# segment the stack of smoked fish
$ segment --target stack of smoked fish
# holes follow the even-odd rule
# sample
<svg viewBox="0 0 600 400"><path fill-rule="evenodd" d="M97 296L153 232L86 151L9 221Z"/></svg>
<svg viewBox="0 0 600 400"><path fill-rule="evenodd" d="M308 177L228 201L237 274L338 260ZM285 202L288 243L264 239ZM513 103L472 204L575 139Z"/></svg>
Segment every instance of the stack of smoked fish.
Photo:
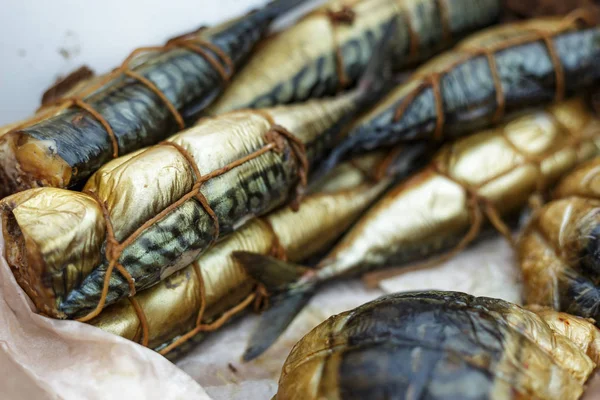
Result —
<svg viewBox="0 0 600 400"><path fill-rule="evenodd" d="M439 254L443 260L466 247L486 231L499 232L519 248L529 303L559 310L580 331L564 333L556 326L557 313L539 307L530 312L499 300L483 300L456 293L426 292L382 300L331 320L308 335L289 356L277 398L382 398L438 394L443 386L451 398L479 398L469 382L477 380L471 367L461 367L449 378L448 348L459 358L488 359L485 396L579 398L598 361L599 331L576 317L597 318L600 301L600 251L598 161L584 164L600 154L600 120L591 100L600 80L600 26L590 8L559 7L561 15L531 17L520 3L501 0L330 0L278 32L270 32L273 22L299 5L303 0L276 0L232 21L177 36L161 46L137 49L114 71L98 76L82 68L49 89L35 115L0 129L0 219L6 259L18 283L44 316L88 323L174 357L247 310L260 311L259 327L251 338L244 359L259 357L281 334L316 291L331 281L361 276L372 285L400 269ZM473 354L443 324L464 324L463 313L469 313L474 335L490 333ZM512 231L532 198L540 201L517 244ZM402 357L399 345L413 357L413 369L395 366L386 345ZM365 366L361 373L382 379L357 381L343 369L346 362ZM528 381L543 374L546 357L560 371L571 368L557 379L544 375L537 385ZM310 358L322 340L338 358ZM420 322L447 335L437 340L430 331L410 337ZM538 358L532 372L506 363L527 363L526 353ZM415 351L428 353L438 361L415 360ZM552 192L555 184L583 163L584 169L567 178ZM452 345L443 349L424 343L431 340ZM315 390L314 370L325 369ZM517 357L509 352L521 347L526 352ZM337 347L323 335L344 342ZM542 207L550 192L555 200Z"/></svg>

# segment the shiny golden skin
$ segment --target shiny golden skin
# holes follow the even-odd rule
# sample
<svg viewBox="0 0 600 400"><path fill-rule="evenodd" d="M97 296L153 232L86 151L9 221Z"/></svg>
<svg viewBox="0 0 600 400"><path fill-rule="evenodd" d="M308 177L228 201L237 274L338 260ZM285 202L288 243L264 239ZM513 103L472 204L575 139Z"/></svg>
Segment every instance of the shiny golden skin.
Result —
<svg viewBox="0 0 600 400"><path fill-rule="evenodd" d="M600 332L587 320L549 310L539 310L539 315L502 300L481 297L477 298L462 293L429 291L390 295L330 318L314 329L295 345L283 366L276 400L330 400L408 398L455 399L578 399L584 391L585 383L599 363Z"/></svg>
<svg viewBox="0 0 600 400"><path fill-rule="evenodd" d="M40 310L49 315L64 317L63 312L56 309L69 293L78 288L103 260L102 246L106 237L105 223L100 207L89 195L51 188L41 188L25 191L3 199L0 204L7 259L19 282ZM84 189L95 193L107 208L117 241L122 241L143 224L190 191L195 181L193 170L183 155L172 146L157 145L116 159L105 165L90 178ZM269 151L203 184L201 190L209 201L218 204L215 210L221 221L221 233L226 234L255 215L247 212L263 213L282 204L291 189L283 183L296 179L298 164L287 152ZM202 174L208 174L267 145L266 133L270 130L270 123L265 117L252 111L236 111L201 123L170 138L189 152ZM286 128L305 144L309 161L315 162L326 148L326 133L355 106L355 94L350 93L336 98L264 110L276 123ZM199 255L197 251L184 253L175 261L158 262L160 280L190 264ZM172 250L165 245L155 251L159 260L162 255L172 256ZM211 219L205 218L208 232L214 228ZM149 234L162 241L163 232ZM246 193L238 187L245 182ZM272 182L268 189L264 181ZM254 192L253 198L248 193L249 189Z"/></svg>
<svg viewBox="0 0 600 400"><path fill-rule="evenodd" d="M220 98L207 110L207 114L214 115L241 108L257 108L302 101L312 97L331 95L343 88L337 68L336 49L339 49L345 73L349 84L354 83L366 66L374 47L384 33L384 26L395 18L400 28L393 43L394 67L401 68L425 59L451 44L452 40L444 37L440 18L448 18L452 37L459 37L469 32L493 23L500 14L500 0L447 0L443 9L436 0L331 0L289 28L275 35L262 45ZM348 7L354 15L351 21L332 21L329 11L341 12ZM411 54L412 37L408 29L411 25L417 38L415 54Z"/></svg>
<svg viewBox="0 0 600 400"><path fill-rule="evenodd" d="M393 266L422 259L440 250L456 244L464 235L472 223L470 209L472 196L468 196L465 187L469 187L491 203L501 215L507 216L518 211L539 188L548 186L580 163L598 154L600 122L593 117L582 100L572 100L543 110L532 112L498 127L460 140L443 148L434 159L430 167L390 191L371 208L321 263L320 280L342 274L357 273L383 266Z"/></svg>
<svg viewBox="0 0 600 400"><path fill-rule="evenodd" d="M286 207L259 219L252 220L237 231L218 243L195 261L199 266L204 283L206 307L203 322L208 323L249 295L255 284L231 256L232 252L241 250L264 254L284 251L290 261L301 261L326 249L358 218L361 213L390 183L386 180L376 183L367 178L357 167L347 163L339 166L318 185L317 191L304 199L297 213ZM156 348L193 328L203 300L200 295L199 281L195 267L191 265L168 277L157 285L134 296L146 314L150 336L148 346ZM141 325L133 306L126 298L107 308L90 323L104 330L132 340L137 340L141 333ZM380 155L368 155L355 160L367 169L371 168L381 159Z"/></svg>
<svg viewBox="0 0 600 400"><path fill-rule="evenodd" d="M524 279L526 303L548 306L561 311L594 319L598 323L600 316L598 308L600 297L599 259L600 209L600 158L595 158L564 178L556 188L554 194L555 199L536 211L521 236L519 243L518 256Z"/></svg>

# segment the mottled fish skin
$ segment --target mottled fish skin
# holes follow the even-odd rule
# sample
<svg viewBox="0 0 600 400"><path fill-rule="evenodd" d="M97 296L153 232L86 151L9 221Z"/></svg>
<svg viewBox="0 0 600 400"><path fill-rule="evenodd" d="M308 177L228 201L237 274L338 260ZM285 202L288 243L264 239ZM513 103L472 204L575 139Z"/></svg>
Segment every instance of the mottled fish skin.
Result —
<svg viewBox="0 0 600 400"><path fill-rule="evenodd" d="M536 212L521 236L518 249L519 261L523 271L525 287L525 296L528 303L552 307L557 310L588 318L594 318L598 327L600 318L600 157L582 166L561 181L555 192L555 199Z"/></svg>
<svg viewBox="0 0 600 400"><path fill-rule="evenodd" d="M111 126L117 139L120 155L154 144L178 131L179 127L165 103L149 88L137 80L123 75L115 79L85 99ZM113 149L110 137L101 123L84 110L74 108L13 133L19 136L18 146L29 141L45 143L49 156L59 157L70 167L70 176L57 187L72 187L88 177L113 157ZM146 55L133 62L133 70L153 83L181 114L188 126L196 121L201 112L222 93L226 85L216 69L202 56L187 49L173 49L165 52ZM279 14L302 0L278 0L263 9L218 27L208 29L198 34L199 38L213 44L230 57L236 69L240 68L255 45L267 32L271 21ZM41 179L41 181L21 182L5 177L0 167L0 182L6 186L0 190L0 196L30 187L54 185ZM211 50L205 50L212 56L218 58Z"/></svg>
<svg viewBox="0 0 600 400"><path fill-rule="evenodd" d="M205 113L213 115L240 108L257 108L303 101L309 98L320 97L334 94L342 88L336 65L336 45L340 50L348 86L354 84L363 73L376 45L390 21L396 20L398 24L397 37L391 50L394 56L394 67L398 69L428 58L451 44L452 40L444 39L443 19L447 18L450 35L454 39L494 23L500 15L501 5L499 0L448 0L443 11L438 0L415 0L411 1L393 0L333 0L286 31L276 35L257 50L256 55L237 76L225 92ZM327 14L328 10L341 10L345 5L355 12L353 23L337 22L333 25ZM416 55L411 57L411 24L419 40Z"/></svg>
<svg viewBox="0 0 600 400"><path fill-rule="evenodd" d="M264 214L289 200L298 181L299 165L290 147L286 146L282 153L271 151L260 156L204 183L201 190L219 219L219 238L226 235L247 218ZM130 273L139 291L153 285L166 276L188 265L209 246L215 235L213 220L197 200L191 199L143 232L121 255L120 261ZM347 118L355 112L361 98L360 91L346 94L327 100L314 100L301 105L277 107L261 111L270 115L275 122L289 129L305 144L308 162L312 165L322 158L326 143L331 141ZM65 298L58 296L59 312L71 317L83 314L96 306L100 298L105 273L108 263L106 259L72 291L69 287L55 287L54 293L68 293ZM251 125L260 142L266 143L263 136L269 128L264 118L251 111L232 112L236 119L229 127L232 133ZM120 273L112 273L106 305L114 302L129 294L129 285ZM221 150L232 158L227 139ZM88 189L100 185L106 179L97 174L101 183L88 183ZM242 145L238 159L250 150ZM186 131L174 137L185 137ZM113 168L110 164L104 167L107 171Z"/></svg>
<svg viewBox="0 0 600 400"><path fill-rule="evenodd" d="M528 35L536 28L551 31L560 25L562 21L550 20L533 20L528 22L494 28L475 35L445 54L423 66L415 75L413 79L395 89L378 105L357 122L347 137L336 149L330 160L331 165L350 154L407 141L422 140L434 141L438 117L432 85L428 85L411 100L401 117L396 121L395 114L406 98L427 79L453 65L448 71L441 76L440 89L443 100L443 138L454 138L471 133L491 125L498 109L497 94L492 73L486 55L470 56L462 48L481 48ZM556 73L550 53L541 39L536 42L512 46L494 53L494 57L505 100L505 112L509 113L552 102L556 94ZM600 82L600 28L590 28L558 34L551 40L564 71L566 96L586 90ZM466 56L467 60L456 63Z"/></svg>
<svg viewBox="0 0 600 400"><path fill-rule="evenodd" d="M275 400L358 399L422 398L433 399L517 399L521 398L576 399L583 393L587 378L593 373L598 361L595 356L600 340L599 332L588 321L564 314L544 312L541 316L502 300L482 297L477 298L463 293L430 291L392 294L332 317L311 331L294 346L283 367ZM574 328L570 335L554 324L557 317Z"/></svg>
<svg viewBox="0 0 600 400"><path fill-rule="evenodd" d="M251 251L261 254L271 254L275 251L285 254L285 258L291 261L303 261L328 249L360 215L390 184L390 180L375 182L361 171L379 163L385 154L379 153L353 159L351 163L342 164L323 180L317 190L303 199L299 210L295 211L288 207L281 208L263 217L254 219L217 243L188 266L134 297L144 312L148 326L148 347L159 351L193 329L200 309L205 306L202 321L207 324L222 316L225 312L238 305L250 295L256 284L230 254L234 251ZM128 299L123 299L117 303L105 309L89 323L111 333L134 341L143 328L134 307ZM168 352L170 359L186 352L191 343L198 343L206 334L201 333L191 341ZM201 281L204 287L204 296L199 294Z"/></svg>
<svg viewBox="0 0 600 400"><path fill-rule="evenodd" d="M137 290L142 290L158 282L168 269L175 271L189 265L212 241L215 233L213 219L196 200L189 200L166 217L149 228L123 252L120 261L127 269L135 280ZM244 172L238 171L224 175L207 184L206 188L202 190L214 211L219 216L220 236L224 236L233 231L234 224L248 214L252 215L263 214L277 205L282 204L288 199L290 189L297 180L296 163L288 152L283 157L267 155L264 165L258 168L246 168ZM71 291L60 305L60 311L71 317L89 312L98 304L108 263L106 260L89 275L78 289ZM128 283L120 273L112 273L106 304L110 304L129 294Z"/></svg>

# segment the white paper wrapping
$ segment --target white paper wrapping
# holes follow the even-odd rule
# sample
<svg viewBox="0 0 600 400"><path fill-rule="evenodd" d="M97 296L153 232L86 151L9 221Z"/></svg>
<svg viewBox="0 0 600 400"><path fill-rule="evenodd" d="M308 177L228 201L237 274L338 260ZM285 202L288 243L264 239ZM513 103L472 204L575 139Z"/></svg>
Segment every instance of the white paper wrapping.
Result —
<svg viewBox="0 0 600 400"><path fill-rule="evenodd" d="M149 349L89 325L73 321L63 321L46 318L33 312L33 307L27 296L17 284L4 258L0 257L0 399L6 400L85 399L153 399L168 400L183 399L206 400L210 398L200 385L166 359ZM0 254L4 254L4 242L0 231Z"/></svg>

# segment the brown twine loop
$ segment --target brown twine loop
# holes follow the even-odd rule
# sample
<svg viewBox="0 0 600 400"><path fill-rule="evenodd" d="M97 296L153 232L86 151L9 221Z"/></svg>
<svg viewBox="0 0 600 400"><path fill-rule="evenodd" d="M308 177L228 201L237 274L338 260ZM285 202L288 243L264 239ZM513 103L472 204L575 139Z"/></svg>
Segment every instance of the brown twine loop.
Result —
<svg viewBox="0 0 600 400"><path fill-rule="evenodd" d="M195 53L205 59L220 76L224 83L228 83L234 72L234 64L230 57L218 47L197 37L203 28L181 35L170 40L163 46L141 47L131 52L121 65L103 78L79 91L76 96L66 98L58 97L44 103L41 108L46 108L46 112L40 113L16 126L10 131L15 131L35 124L53 115L72 107L77 107L86 111L102 124L110 138L113 149L113 159L119 156L118 139L108 121L84 99L120 75L124 75L139 82L146 87L162 101L172 115L180 130L185 128L184 118L174 105L154 83L140 74L130 69L129 64L142 53L149 52L162 52L177 48L182 48Z"/></svg>
<svg viewBox="0 0 600 400"><path fill-rule="evenodd" d="M520 155L523 159L518 165L489 178L474 186L469 185L451 176L443 167L447 165L452 151L445 153L446 161L433 164L429 169L462 187L467 196L467 205L472 223L465 235L455 247L441 256L417 265L418 268L429 268L440 264L449 260L464 250L478 235L483 224L483 214L491 224L510 244L514 248L516 244L508 227L498 212L492 201L479 194L479 190L484 186L526 165L533 165L536 169L538 177L536 181L536 191L530 199L544 191L546 183L543 178L542 162L554 153L532 156L524 153L509 137L505 129L501 129L501 137L515 153ZM408 267L399 267L365 274L363 280L368 287L375 287L383 280L394 277L405 272ZM547 112L548 116L552 118L559 130L570 137L565 147L580 148L585 137L576 135L570 128L559 121L553 113Z"/></svg>
<svg viewBox="0 0 600 400"><path fill-rule="evenodd" d="M565 85L565 75L563 66L558 55L551 36L547 32L539 31L536 32L541 36L541 40L543 40L548 52L552 62L555 73L555 86L556 84L555 101L558 102L564 99L566 90Z"/></svg>
<svg viewBox="0 0 600 400"><path fill-rule="evenodd" d="M149 341L149 327L146 315L143 309L135 297L129 297L129 300L135 311L137 316L140 323L141 331L141 341L138 342L143 346L148 347ZM136 334L133 341L138 341L139 332Z"/></svg>
<svg viewBox="0 0 600 400"><path fill-rule="evenodd" d="M354 22L356 14L350 6L346 5L338 10L327 9L326 14L331 22L333 39L335 49L334 52L339 85L339 90L346 88L350 83L349 79L345 70L345 68L342 49L339 43L339 36L337 26L341 24L352 25Z"/></svg>
<svg viewBox="0 0 600 400"><path fill-rule="evenodd" d="M290 207L295 211L299 210L299 205L304 195L307 184L309 169L309 162L306 153L306 149L304 143L298 138L284 127L275 123L274 119L268 112L261 110L247 110L258 115L267 120L271 127L265 136L265 138L273 147L278 152L284 151L286 141L290 147L294 158L299 166L298 171L299 181L295 191L296 195L291 201Z"/></svg>
<svg viewBox="0 0 600 400"><path fill-rule="evenodd" d="M105 250L105 257L109 260L109 264L105 273L100 299L95 309L83 317L76 319L81 322L86 322L99 315L105 304L111 277L115 267L127 281L130 289L130 297L134 296L136 292L134 281L130 273L117 261L124 247L117 240L115 236L113 227L108 210L105 203L92 191L84 192L94 199L100 207L105 221L107 234Z"/></svg>
<svg viewBox="0 0 600 400"><path fill-rule="evenodd" d="M273 240L270 252L270 255L280 260L284 261L288 261L287 251L285 247L281 243L279 236L273 227L270 221L266 218L257 218L257 221L263 225L270 233Z"/></svg>
<svg viewBox="0 0 600 400"><path fill-rule="evenodd" d="M437 7L440 13L440 21L442 25L443 36L445 41L447 42L452 40L452 31L450 25L450 18L449 13L448 6L445 0L436 0Z"/></svg>
<svg viewBox="0 0 600 400"><path fill-rule="evenodd" d="M502 119L505 113L506 101L495 57L496 52L510 47L522 45L539 41L543 41L551 59L555 74L556 89L555 100L559 101L564 98L566 90L564 69L553 42L553 37L573 28L574 24L580 21L592 26L593 18L584 10L577 10L564 18L556 31L532 30L530 34L511 40L506 41L489 47L471 47L459 48L458 51L465 53L464 57L460 57L443 70L433 73L424 78L418 78L422 81L402 99L395 112L393 120L396 122L400 120L416 97L430 86L433 92L436 111L436 127L432 137L437 140L442 140L444 131L445 115L443 104L443 97L440 86L442 77L448 73L457 66L476 56L486 56L491 73L495 89L497 108L492 120L496 123ZM443 0L438 0L438 4L442 5L440 9L447 13L446 5Z"/></svg>
<svg viewBox="0 0 600 400"><path fill-rule="evenodd" d="M102 125L110 139L113 150L113 159L119 156L119 149L118 140L111 126L102 115L80 97L70 97L66 98L59 98L53 101L47 103L46 107L51 107L55 105L59 108L47 110L49 114L65 110L72 107L77 107L88 113ZM44 113L34 122L27 121L26 125L32 125L45 119L47 113ZM75 124L80 120L76 118L71 121ZM15 129L23 129L19 127Z"/></svg>
<svg viewBox="0 0 600 400"><path fill-rule="evenodd" d="M409 52L409 57L411 60L417 58L419 51L420 42L421 40L417 31L414 26L413 20L410 14L409 8L407 2L403 2L400 4L401 10L401 14L403 17L409 36L410 41Z"/></svg>
<svg viewBox="0 0 600 400"><path fill-rule="evenodd" d="M390 150L380 162L376 165L374 173L371 176L377 183L387 176L389 168L392 164L405 149L405 145L398 145Z"/></svg>
<svg viewBox="0 0 600 400"><path fill-rule="evenodd" d="M259 313L267 309L269 306L270 293L269 293L264 285L259 283L256 289L256 296L254 304L254 312Z"/></svg>
<svg viewBox="0 0 600 400"><path fill-rule="evenodd" d="M199 296L201 305L197 315L195 327L190 331L182 336L176 341L161 351L160 354L165 354L177 347L181 345L201 331L209 331L217 329L225 323L230 318L253 303L254 310L258 312L268 307L269 294L264 285L258 283L254 292L247 297L243 302L233 307L225 313L221 317L211 324L203 324L202 320L205 313L207 304L205 283L202 276L201 267L197 259L193 263L193 268L199 287ZM256 219L266 227L272 231L273 243L273 249L278 248L277 253L272 253L276 257L286 250L282 247L278 236L273 229L271 224L265 219ZM141 325L147 324L143 315L143 309L136 310ZM148 334L147 326L142 330Z"/></svg>
<svg viewBox="0 0 600 400"><path fill-rule="evenodd" d="M333 23L351 24L354 22L356 15L352 8L346 5L337 10L328 9L327 14L330 18Z"/></svg>

